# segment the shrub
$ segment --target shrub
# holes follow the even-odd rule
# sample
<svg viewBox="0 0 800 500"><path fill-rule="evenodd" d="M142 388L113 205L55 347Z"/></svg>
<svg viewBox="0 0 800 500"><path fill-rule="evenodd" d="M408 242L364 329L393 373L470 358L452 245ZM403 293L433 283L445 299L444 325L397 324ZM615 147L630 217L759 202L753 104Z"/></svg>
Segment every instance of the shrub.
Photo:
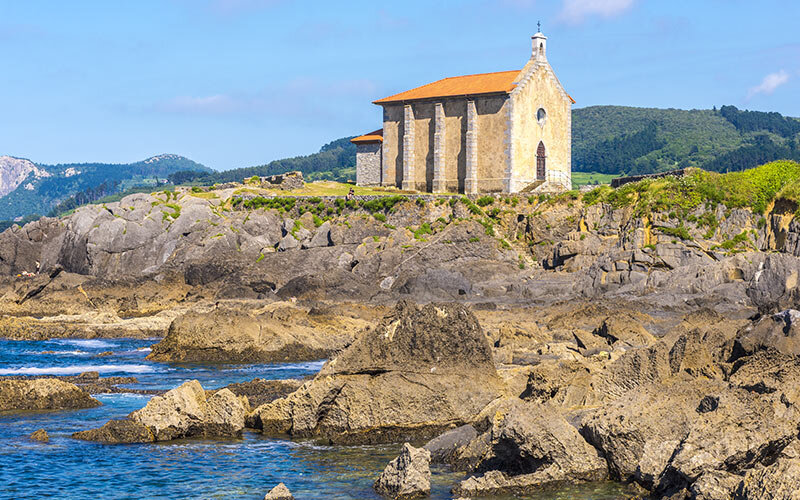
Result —
<svg viewBox="0 0 800 500"><path fill-rule="evenodd" d="M672 236L677 237L683 240L692 240L692 238L685 226L681 225L676 228L674 228L659 226L656 228L663 233Z"/></svg>
<svg viewBox="0 0 800 500"><path fill-rule="evenodd" d="M477 199L475 203L480 207L484 207L494 203L495 199L493 196L482 196Z"/></svg>
<svg viewBox="0 0 800 500"><path fill-rule="evenodd" d="M381 222L386 222L387 219L385 215L381 213L374 213L373 216L375 219Z"/></svg>

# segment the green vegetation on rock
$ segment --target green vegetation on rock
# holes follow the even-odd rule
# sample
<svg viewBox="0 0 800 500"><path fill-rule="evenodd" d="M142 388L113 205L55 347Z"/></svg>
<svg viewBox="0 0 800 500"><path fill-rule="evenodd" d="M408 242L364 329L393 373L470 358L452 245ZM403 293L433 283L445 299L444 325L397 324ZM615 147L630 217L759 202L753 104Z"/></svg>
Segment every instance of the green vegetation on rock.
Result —
<svg viewBox="0 0 800 500"><path fill-rule="evenodd" d="M792 161L777 161L744 171L725 174L696 170L683 177L668 177L656 179L648 179L624 185L616 190L604 185L584 194L583 201L589 205L600 202L609 203L615 208L632 206L637 214L645 216L654 212L666 212L675 211L682 216L704 204L708 208L721 204L728 208L751 208L755 213L763 214L771 202L778 197L800 202L800 163ZM706 221L708 226L712 226L712 221Z"/></svg>

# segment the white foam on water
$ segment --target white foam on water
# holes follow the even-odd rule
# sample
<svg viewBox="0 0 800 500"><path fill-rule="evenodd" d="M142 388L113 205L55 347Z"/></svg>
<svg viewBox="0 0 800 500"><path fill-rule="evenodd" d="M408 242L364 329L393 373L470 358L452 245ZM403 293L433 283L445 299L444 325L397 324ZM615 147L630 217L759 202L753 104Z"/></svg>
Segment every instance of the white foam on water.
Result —
<svg viewBox="0 0 800 500"><path fill-rule="evenodd" d="M58 343L72 345L79 347L88 348L104 348L113 347L115 344L101 340L93 339L63 339L57 341Z"/></svg>
<svg viewBox="0 0 800 500"><path fill-rule="evenodd" d="M148 353L152 351L153 350L149 347L143 347L138 349L137 350L137 351L142 352L148 352Z"/></svg>
<svg viewBox="0 0 800 500"><path fill-rule="evenodd" d="M95 371L101 373L152 373L156 371L152 366L137 364L121 364L117 365L80 365L56 367L32 367L10 368L0 368L0 375L76 375L85 372L90 372Z"/></svg>

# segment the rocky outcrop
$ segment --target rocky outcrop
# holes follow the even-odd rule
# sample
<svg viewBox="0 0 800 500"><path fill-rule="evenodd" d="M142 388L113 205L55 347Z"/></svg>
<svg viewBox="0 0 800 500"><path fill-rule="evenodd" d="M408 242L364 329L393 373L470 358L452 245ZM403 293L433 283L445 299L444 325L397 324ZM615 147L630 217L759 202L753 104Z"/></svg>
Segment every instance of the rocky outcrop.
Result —
<svg viewBox="0 0 800 500"><path fill-rule="evenodd" d="M757 322L742 329L737 335L735 341L734 354L738 356L751 354L764 349L774 349L782 353L795 356L800 355L800 311L793 309L788 309L772 315L767 315L761 318Z"/></svg>
<svg viewBox="0 0 800 500"><path fill-rule="evenodd" d="M256 409L252 417L253 425L267 433L287 433L299 437L320 437L337 442L374 442L407 440L428 437L445 428L471 422L486 405L500 395L503 385L495 370L490 346L475 316L463 306L454 304L430 304L420 308L410 303L402 302L377 325L362 332L350 346L326 364L315 378L290 395Z"/></svg>
<svg viewBox="0 0 800 500"><path fill-rule="evenodd" d="M783 458L768 467L752 470L747 473L736 489L732 499L736 500L800 500L800 459Z"/></svg>
<svg viewBox="0 0 800 500"><path fill-rule="evenodd" d="M481 474L464 479L455 489L453 493L463 495L485 495L505 493L521 493L562 484L606 479L608 466L602 457L554 407L523 402L512 398L496 410L493 416L490 429L459 450L454 458L455 464Z"/></svg>
<svg viewBox="0 0 800 500"><path fill-rule="evenodd" d="M265 495L264 500L294 500L294 497L288 488L284 483L280 483L274 487Z"/></svg>
<svg viewBox="0 0 800 500"><path fill-rule="evenodd" d="M431 455L427 450L414 448L406 442L399 456L389 463L374 484L374 489L380 494L388 498L402 500L424 497L430 495L430 470L429 466Z"/></svg>
<svg viewBox="0 0 800 500"><path fill-rule="evenodd" d="M44 378L40 379L0 379L0 411L58 410L90 408L100 406L101 403L79 388L74 384L51 378Z"/></svg>
<svg viewBox="0 0 800 500"><path fill-rule="evenodd" d="M148 359L166 362L225 362L229 363L298 361L322 359L342 349L352 342L355 333L366 325L366 321L338 315L309 315L307 310L284 304L276 303L251 312L235 305L228 306L218 305L208 310L200 309L188 312L173 321L165 338L153 346Z"/></svg>
<svg viewBox="0 0 800 500"><path fill-rule="evenodd" d="M0 156L0 197L4 196L15 190L21 184L28 179L32 175L32 180L36 180L52 176L48 171L36 166L31 160L5 156Z"/></svg>
<svg viewBox="0 0 800 500"><path fill-rule="evenodd" d="M221 389L208 397L198 381L194 380L185 383L161 396L154 396L144 408L131 413L126 420L108 422L102 428L75 433L74 438L111 443L163 441L191 437L239 437L244 429L245 417L250 408L246 398L237 396L227 389Z"/></svg>

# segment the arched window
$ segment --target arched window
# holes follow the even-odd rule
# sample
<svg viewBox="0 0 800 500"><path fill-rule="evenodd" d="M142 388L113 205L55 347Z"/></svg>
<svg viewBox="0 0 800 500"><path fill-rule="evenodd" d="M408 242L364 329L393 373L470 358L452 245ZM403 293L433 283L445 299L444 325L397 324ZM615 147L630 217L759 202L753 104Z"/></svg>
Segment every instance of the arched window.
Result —
<svg viewBox="0 0 800 500"><path fill-rule="evenodd" d="M537 153L536 172L537 179L545 179L546 169L546 153L544 144L540 141L537 149Z"/></svg>

